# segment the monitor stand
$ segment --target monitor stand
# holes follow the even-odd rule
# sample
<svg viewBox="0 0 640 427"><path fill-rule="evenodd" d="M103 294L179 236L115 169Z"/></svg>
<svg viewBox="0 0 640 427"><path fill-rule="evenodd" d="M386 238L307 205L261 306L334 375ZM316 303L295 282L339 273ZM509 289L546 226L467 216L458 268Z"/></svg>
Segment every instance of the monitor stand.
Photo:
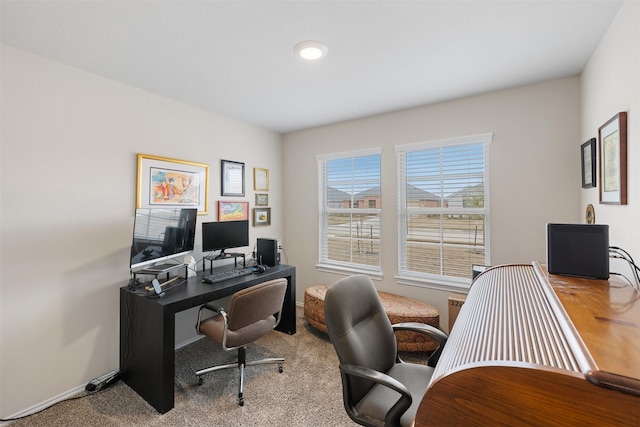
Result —
<svg viewBox="0 0 640 427"><path fill-rule="evenodd" d="M141 272L143 271L149 273L156 273L160 274L165 273L180 267L182 267L186 264L175 264L169 263L171 264L161 264L148 267L140 271Z"/></svg>
<svg viewBox="0 0 640 427"><path fill-rule="evenodd" d="M242 258L242 264L243 268L246 268L246 261L245 254L241 253L229 253L223 252L217 256L211 255L203 257L203 271L207 270L206 269L205 261L210 261L210 271L212 274L213 266L213 261L217 260L228 259L234 258L234 266L236 267L238 266L237 262L237 258Z"/></svg>
<svg viewBox="0 0 640 427"><path fill-rule="evenodd" d="M185 267L185 277L188 277L188 272L189 264L162 264L158 265L152 266L133 272L134 282L138 275L150 275L157 279L159 275L166 273L166 280L168 281L170 278L170 272L179 268Z"/></svg>

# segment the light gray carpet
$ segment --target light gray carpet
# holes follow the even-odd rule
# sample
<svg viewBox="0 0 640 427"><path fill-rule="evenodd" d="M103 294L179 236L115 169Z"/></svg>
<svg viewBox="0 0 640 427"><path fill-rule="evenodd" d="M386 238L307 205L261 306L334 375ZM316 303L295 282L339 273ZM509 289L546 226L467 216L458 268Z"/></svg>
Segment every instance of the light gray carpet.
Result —
<svg viewBox="0 0 640 427"><path fill-rule="evenodd" d="M38 414L12 423L12 427L52 426L205 426L354 426L342 406L342 394L337 357L327 336L312 329L302 320L302 307L297 308L297 334L292 336L275 331L247 348L247 360L279 356L285 357L284 372L280 374L276 365L261 365L249 367L245 370L245 405L241 408L236 402L238 375L237 369L219 371L206 375L202 386L197 385L195 370L214 365L231 362L236 356L235 352L225 352L205 338L176 351L176 375L175 408L165 414L160 414L121 381L104 391L82 399L61 403Z"/></svg>

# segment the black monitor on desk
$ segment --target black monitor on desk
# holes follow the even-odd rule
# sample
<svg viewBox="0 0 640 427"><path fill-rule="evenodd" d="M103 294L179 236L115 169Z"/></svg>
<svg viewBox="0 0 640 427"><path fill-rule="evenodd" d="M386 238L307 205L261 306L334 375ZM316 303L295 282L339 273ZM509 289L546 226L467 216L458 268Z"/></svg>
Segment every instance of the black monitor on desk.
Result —
<svg viewBox="0 0 640 427"><path fill-rule="evenodd" d="M249 246L249 220L239 220L237 221L207 222L202 224L202 248L203 252L220 251L218 258L224 258L225 254L225 250L235 248Z"/></svg>

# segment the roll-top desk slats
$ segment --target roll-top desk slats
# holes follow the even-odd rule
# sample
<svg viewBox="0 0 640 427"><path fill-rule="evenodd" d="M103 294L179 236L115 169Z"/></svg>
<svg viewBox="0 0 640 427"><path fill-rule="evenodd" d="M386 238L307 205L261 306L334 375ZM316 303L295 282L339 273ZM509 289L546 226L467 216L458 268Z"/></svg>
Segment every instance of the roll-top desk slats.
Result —
<svg viewBox="0 0 640 427"><path fill-rule="evenodd" d="M526 265L511 265L492 268L478 276L457 319L416 416L416 426L487 425L526 425L607 426L640 425L640 292L620 282L550 276L538 263Z"/></svg>

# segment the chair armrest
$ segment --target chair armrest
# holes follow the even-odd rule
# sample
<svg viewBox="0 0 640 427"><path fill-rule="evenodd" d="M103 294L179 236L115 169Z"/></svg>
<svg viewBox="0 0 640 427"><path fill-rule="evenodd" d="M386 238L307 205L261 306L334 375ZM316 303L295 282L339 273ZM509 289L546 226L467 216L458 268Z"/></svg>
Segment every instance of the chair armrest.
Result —
<svg viewBox="0 0 640 427"><path fill-rule="evenodd" d="M208 303L201 306L200 310L205 309L219 313L222 311L224 311L224 308L214 305L210 303Z"/></svg>
<svg viewBox="0 0 640 427"><path fill-rule="evenodd" d="M392 325L394 331L410 331L424 334L432 338L438 342L438 348L427 358L427 364L434 368L441 354L448 337L446 333L435 327L430 325L416 322L406 322Z"/></svg>
<svg viewBox="0 0 640 427"><path fill-rule="evenodd" d="M392 325L394 331L399 330L411 331L416 332L423 333L435 339L440 345L444 345L448 339L448 335L446 333L435 327L430 325L416 322L406 322L404 323L398 323Z"/></svg>
<svg viewBox="0 0 640 427"><path fill-rule="evenodd" d="M214 304L207 303L200 307L198 314L196 326L196 330L198 334L202 335L200 329L200 325L202 321L202 313L205 309L216 313L223 316L225 321L225 326L227 323L227 315L224 308L213 305Z"/></svg>
<svg viewBox="0 0 640 427"><path fill-rule="evenodd" d="M349 385L349 376L352 376L369 380L387 387L399 393L400 397L387 413L385 420L385 426L400 426L400 418L408 409L412 403L412 397L410 391L401 383L397 380L381 372L368 368L360 366L348 364L340 364L339 366L344 379ZM345 398L345 405L348 405L347 410L357 417L357 411L354 403Z"/></svg>

